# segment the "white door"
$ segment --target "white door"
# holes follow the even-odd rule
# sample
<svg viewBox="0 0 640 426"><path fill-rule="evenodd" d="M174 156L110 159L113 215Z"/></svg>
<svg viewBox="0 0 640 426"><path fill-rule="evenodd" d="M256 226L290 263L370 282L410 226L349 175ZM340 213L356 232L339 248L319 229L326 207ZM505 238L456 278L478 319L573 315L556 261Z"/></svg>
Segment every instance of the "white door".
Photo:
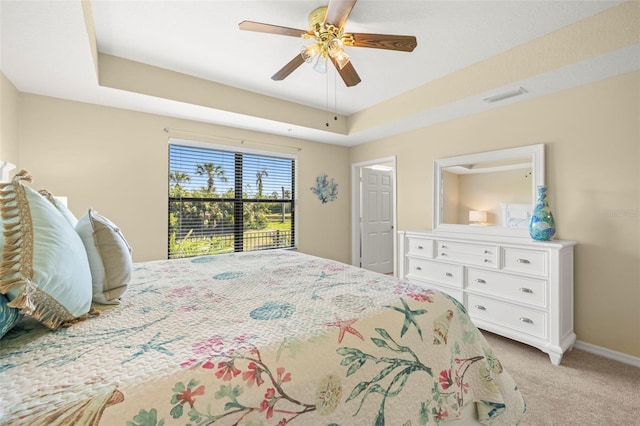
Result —
<svg viewBox="0 0 640 426"><path fill-rule="evenodd" d="M379 170L363 167L361 171L361 210L362 214L361 223L361 239L362 243L361 252L361 266L366 269L382 273L393 273L393 194L392 171Z"/></svg>

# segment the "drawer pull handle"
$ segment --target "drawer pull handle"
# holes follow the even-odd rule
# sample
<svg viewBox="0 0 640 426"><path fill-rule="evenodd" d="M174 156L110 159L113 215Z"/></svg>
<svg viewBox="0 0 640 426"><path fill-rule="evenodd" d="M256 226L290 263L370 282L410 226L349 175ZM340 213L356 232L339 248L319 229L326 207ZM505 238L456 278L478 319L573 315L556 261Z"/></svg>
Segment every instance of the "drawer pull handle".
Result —
<svg viewBox="0 0 640 426"><path fill-rule="evenodd" d="M524 259L521 258L517 259L517 263L528 264L530 264L530 261L528 259Z"/></svg>
<svg viewBox="0 0 640 426"><path fill-rule="evenodd" d="M415 269L419 271L420 271L423 269L419 266L418 265Z"/></svg>
<svg viewBox="0 0 640 426"><path fill-rule="evenodd" d="M531 289L527 288L521 288L518 290L524 293L532 294L534 292Z"/></svg>
<svg viewBox="0 0 640 426"><path fill-rule="evenodd" d="M417 246L417 249L422 250L423 248L423 246L419 246L421 245Z"/></svg>
<svg viewBox="0 0 640 426"><path fill-rule="evenodd" d="M484 259L485 264L486 263L490 263L492 261L489 259Z"/></svg>
<svg viewBox="0 0 640 426"><path fill-rule="evenodd" d="M490 254L492 253L488 250L484 250L484 254Z"/></svg>
<svg viewBox="0 0 640 426"><path fill-rule="evenodd" d="M448 247L445 245L441 245L441 248L445 249Z"/></svg>
<svg viewBox="0 0 640 426"><path fill-rule="evenodd" d="M483 310L483 311L487 309L484 306L480 305L475 305L475 308L479 310Z"/></svg>
<svg viewBox="0 0 640 426"><path fill-rule="evenodd" d="M477 278L476 280L475 278L475 282L483 284L486 284L486 281L483 279Z"/></svg>
<svg viewBox="0 0 640 426"><path fill-rule="evenodd" d="M520 321L528 324L533 324L533 321L531 319L523 317L520 317Z"/></svg>
<svg viewBox="0 0 640 426"><path fill-rule="evenodd" d="M446 257L448 255L445 253L441 253L442 258L443 257Z"/></svg>
<svg viewBox="0 0 640 426"><path fill-rule="evenodd" d="M446 272L443 274L447 277L453 277L453 274L449 272Z"/></svg>

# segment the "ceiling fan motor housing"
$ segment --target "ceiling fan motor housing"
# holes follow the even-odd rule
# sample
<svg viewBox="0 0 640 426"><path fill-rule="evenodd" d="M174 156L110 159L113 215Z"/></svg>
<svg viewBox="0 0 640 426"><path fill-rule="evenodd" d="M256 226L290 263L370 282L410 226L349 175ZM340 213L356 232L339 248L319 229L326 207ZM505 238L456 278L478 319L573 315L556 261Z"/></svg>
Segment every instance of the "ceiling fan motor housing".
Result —
<svg viewBox="0 0 640 426"><path fill-rule="evenodd" d="M354 43L354 37L350 34L343 34L343 28L339 28L331 24L327 24L325 21L327 10L327 6L323 6L313 10L309 15L308 21L310 30L308 34L302 36L305 38L314 38L320 45L322 54L326 56L331 41L336 39L342 42L343 45L352 46Z"/></svg>

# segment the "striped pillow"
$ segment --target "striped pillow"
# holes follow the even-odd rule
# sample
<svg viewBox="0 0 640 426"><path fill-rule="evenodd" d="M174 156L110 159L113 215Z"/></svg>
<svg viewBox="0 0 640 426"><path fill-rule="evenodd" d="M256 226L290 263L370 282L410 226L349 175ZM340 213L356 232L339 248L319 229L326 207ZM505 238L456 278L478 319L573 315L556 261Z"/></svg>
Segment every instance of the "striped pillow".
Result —
<svg viewBox="0 0 640 426"><path fill-rule="evenodd" d="M131 249L119 228L111 221L90 208L79 220L76 229L84 244L88 257L92 277L93 301L102 304L119 304L119 299L125 291L130 281L133 267Z"/></svg>

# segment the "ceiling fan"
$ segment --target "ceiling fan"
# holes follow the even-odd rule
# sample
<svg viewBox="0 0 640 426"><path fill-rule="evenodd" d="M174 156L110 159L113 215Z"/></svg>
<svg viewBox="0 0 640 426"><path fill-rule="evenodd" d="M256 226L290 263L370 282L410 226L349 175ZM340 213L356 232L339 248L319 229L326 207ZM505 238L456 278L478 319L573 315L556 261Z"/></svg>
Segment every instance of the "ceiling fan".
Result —
<svg viewBox="0 0 640 426"><path fill-rule="evenodd" d="M308 19L309 23L309 30L304 30L250 21L243 21L239 23L240 30L259 32L298 37L313 40L312 44L302 47L301 52L271 77L274 81L283 80L303 63L316 61L314 69L320 72L326 72L326 62L330 60L348 87L357 85L361 80L344 49L345 46L352 47L365 47L410 52L418 45L415 36L356 33L344 33L344 26L357 0L329 0L328 6L319 7L311 12Z"/></svg>

